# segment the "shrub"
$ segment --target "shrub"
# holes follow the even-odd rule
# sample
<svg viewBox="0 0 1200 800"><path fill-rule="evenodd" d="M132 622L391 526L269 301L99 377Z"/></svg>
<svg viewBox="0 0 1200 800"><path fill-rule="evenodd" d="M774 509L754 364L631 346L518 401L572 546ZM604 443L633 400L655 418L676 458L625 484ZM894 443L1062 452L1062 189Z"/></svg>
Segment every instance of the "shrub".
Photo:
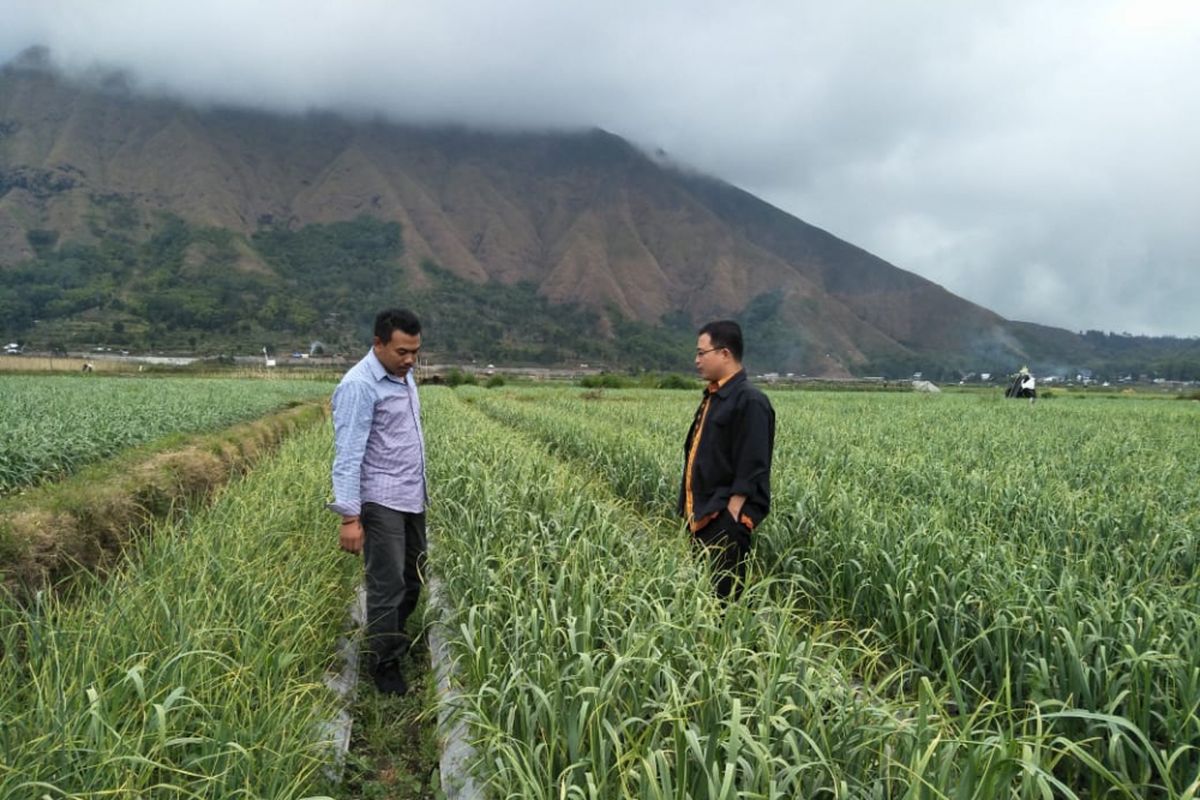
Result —
<svg viewBox="0 0 1200 800"><path fill-rule="evenodd" d="M693 390L698 388L698 384L694 379L675 373L670 373L660 378L657 383L657 387L663 389L684 389Z"/></svg>
<svg viewBox="0 0 1200 800"><path fill-rule="evenodd" d="M463 385L478 385L478 379L473 373L465 372L456 368L448 371L445 377L445 384L451 387Z"/></svg>
<svg viewBox="0 0 1200 800"><path fill-rule="evenodd" d="M611 373L602 372L596 375L592 375L586 376L580 380L580 385L585 388L594 389L603 388L612 389L629 388L635 384L631 379Z"/></svg>

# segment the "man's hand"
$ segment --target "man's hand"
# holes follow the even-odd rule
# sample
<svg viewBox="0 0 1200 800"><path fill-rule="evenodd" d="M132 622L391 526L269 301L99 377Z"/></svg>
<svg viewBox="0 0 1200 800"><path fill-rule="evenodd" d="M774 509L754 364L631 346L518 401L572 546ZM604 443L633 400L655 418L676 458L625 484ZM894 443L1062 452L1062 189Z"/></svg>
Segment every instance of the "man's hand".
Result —
<svg viewBox="0 0 1200 800"><path fill-rule="evenodd" d="M356 517L344 517L340 526L339 543L342 550L356 555L362 551L364 535L360 519Z"/></svg>
<svg viewBox="0 0 1200 800"><path fill-rule="evenodd" d="M732 495L727 504L727 509L732 518L736 521L740 522L742 509L747 498L747 495Z"/></svg>

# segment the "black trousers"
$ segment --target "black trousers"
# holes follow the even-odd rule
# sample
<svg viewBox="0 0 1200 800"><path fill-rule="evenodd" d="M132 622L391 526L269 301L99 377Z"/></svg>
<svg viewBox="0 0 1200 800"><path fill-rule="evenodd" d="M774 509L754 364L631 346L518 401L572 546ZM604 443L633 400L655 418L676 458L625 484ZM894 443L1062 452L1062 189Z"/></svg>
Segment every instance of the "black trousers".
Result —
<svg viewBox="0 0 1200 800"><path fill-rule="evenodd" d="M417 605L423 581L426 555L425 513L412 513L396 511L374 503L364 503L360 515L364 533L364 553L368 651L365 667L370 671L386 662L396 660L406 654L410 643L405 631L406 621Z"/></svg>
<svg viewBox="0 0 1200 800"><path fill-rule="evenodd" d="M710 559L712 580L715 592L722 600L735 599L740 595L745 578L747 562L751 546L751 534L748 528L735 520L727 510L721 510L720 515L694 534L693 541L695 546L706 553Z"/></svg>

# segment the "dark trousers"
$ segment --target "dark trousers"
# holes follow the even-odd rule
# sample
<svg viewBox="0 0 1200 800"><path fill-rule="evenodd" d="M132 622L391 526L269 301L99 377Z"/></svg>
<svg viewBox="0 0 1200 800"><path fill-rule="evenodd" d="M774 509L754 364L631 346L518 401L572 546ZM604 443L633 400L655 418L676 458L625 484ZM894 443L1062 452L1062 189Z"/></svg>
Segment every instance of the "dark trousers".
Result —
<svg viewBox="0 0 1200 800"><path fill-rule="evenodd" d="M722 600L735 599L739 596L745 579L746 567L751 545L751 533L745 526L734 520L727 510L722 510L719 516L693 535L693 544L706 553L710 559L712 579L715 592Z"/></svg>
<svg viewBox="0 0 1200 800"><path fill-rule="evenodd" d="M405 632L407 619L416 607L423 582L426 553L425 513L412 513L396 511L374 503L366 503L362 505L361 520L364 531L364 555L368 646L367 669L374 670L378 665L398 659L407 653L410 642Z"/></svg>

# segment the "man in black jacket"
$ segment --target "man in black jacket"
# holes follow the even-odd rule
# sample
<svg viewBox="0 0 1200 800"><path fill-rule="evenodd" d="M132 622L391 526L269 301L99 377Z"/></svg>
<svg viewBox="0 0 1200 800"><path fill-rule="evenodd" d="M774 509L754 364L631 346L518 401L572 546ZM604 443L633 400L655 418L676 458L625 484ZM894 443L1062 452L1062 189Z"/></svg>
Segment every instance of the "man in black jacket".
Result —
<svg viewBox="0 0 1200 800"><path fill-rule="evenodd" d="M770 502L770 473L774 439L775 413L767 397L749 383L742 365L743 343L741 328L735 321L724 320L707 323L699 331L695 361L698 372L708 383L685 442L685 464L677 511L686 519L696 544L710 554L715 590L723 600L740 594L753 532L768 514Z"/></svg>

